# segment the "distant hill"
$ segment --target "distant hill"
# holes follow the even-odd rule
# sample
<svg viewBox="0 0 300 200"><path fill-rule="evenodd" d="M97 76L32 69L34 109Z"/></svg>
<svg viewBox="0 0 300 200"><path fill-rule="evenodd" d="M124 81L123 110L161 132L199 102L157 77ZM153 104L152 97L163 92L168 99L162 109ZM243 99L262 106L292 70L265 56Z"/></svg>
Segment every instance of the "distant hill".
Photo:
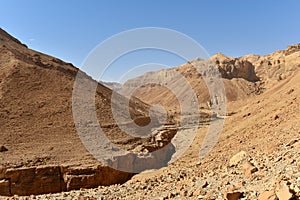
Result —
<svg viewBox="0 0 300 200"><path fill-rule="evenodd" d="M269 88L279 81L285 79L291 75L299 65L299 52L300 54L299 44L288 46L286 50L277 51L269 55L262 56L254 55L248 55L237 58L230 57L220 53L213 55L210 59L211 63L219 70L223 81L226 93L226 99L230 102L245 99L262 93L267 88ZM166 106L171 110L174 109L178 111L179 107L178 103L174 103L175 96L163 85L168 84L178 85L178 96L185 96L186 89L182 87L174 75L176 71L182 74L192 87L197 95L198 101L203 108L207 108L207 104L210 100L210 96L205 82L203 78L206 72L201 74L197 68L197 62L195 60L174 68L168 69L164 69L159 71L146 73L143 75L129 80L125 82L122 88L119 92L126 96L138 85L141 83L153 82L155 80L161 84L157 84L145 85L134 91L134 95L143 101L152 104L160 103Z"/></svg>

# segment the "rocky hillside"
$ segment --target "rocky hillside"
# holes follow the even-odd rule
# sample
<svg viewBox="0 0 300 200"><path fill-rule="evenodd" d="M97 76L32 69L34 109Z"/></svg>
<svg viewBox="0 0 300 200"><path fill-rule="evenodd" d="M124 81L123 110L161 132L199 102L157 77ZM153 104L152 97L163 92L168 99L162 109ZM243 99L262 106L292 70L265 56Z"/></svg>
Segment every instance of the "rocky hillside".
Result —
<svg viewBox="0 0 300 200"><path fill-rule="evenodd" d="M161 135L161 142L148 138L137 138L126 133L117 126L112 113L111 102L112 90L96 82L71 64L50 56L31 50L0 28L0 142L0 195L33 194L56 192L84 187L92 187L124 182L130 178L132 174L115 170L105 166L97 161L87 150L81 141L75 127L72 109L72 97L86 99L86 96L72 96L76 74L80 73L86 83L93 83L97 85L95 97L96 114L99 122L107 137L118 146L129 151L143 151L150 152L169 143L173 133ZM149 123L149 106L134 97L129 102L130 117L139 125L143 126ZM120 95L116 94L117 101L113 105L123 113L127 99ZM152 159L144 160L151 167L160 167ZM91 121L83 121L83 126L88 128L96 125ZM86 109L80 113L82 118L89 117ZM135 166L129 159L127 163L128 167ZM126 121L124 126L132 124L132 121ZM151 127L161 129L161 125L157 123L157 127ZM49 181L54 183L48 185ZM160 134L160 130L155 133Z"/></svg>
<svg viewBox="0 0 300 200"><path fill-rule="evenodd" d="M113 118L110 102L112 90L96 82L71 64L29 49L0 28L0 195L0 199L219 199L236 200L241 199L278 200L291 200L300 199L300 126L299 122L300 100L300 52L299 45L292 45L283 50L265 56L249 55L234 59L221 54L214 55L211 60L220 72L226 89L227 113L222 131L215 146L207 156L200 158L199 151L207 132L218 120L201 124L192 143L183 156L168 166L169 157L161 162L161 155L150 154L155 150L168 145L180 128L171 123L167 125L157 124L149 138L141 138L130 136L120 129ZM143 166L161 169L136 174L115 170L97 161L86 149L76 132L72 110L72 100L75 77L78 72L85 78L83 82L98 84L95 96L96 115L107 137L119 147L145 155L141 158L144 164L137 172L144 171ZM149 104L147 104L134 97L130 99L130 115L137 124L144 125L149 123L149 110L150 104L161 103L171 110L178 109L178 102L172 93L164 87L169 84L178 85L177 94L185 98L185 88L181 88L173 74L178 72L183 75L195 91L202 108L207 109L211 103L204 79L211 71L197 71L197 64L202 61L195 60L175 68L148 73L143 76L128 81L122 89L129 89L143 82L154 80L162 83L147 85L136 90L134 94ZM128 166L133 168L137 158L128 153L123 158ZM126 98L117 94L116 107L121 109L125 106ZM80 125L88 128L96 126L93 122L88 121ZM168 149L162 154L171 155L175 149ZM89 113L82 110L82 117L89 117ZM185 132L191 131L184 127ZM113 161L115 165L121 164Z"/></svg>
<svg viewBox="0 0 300 200"><path fill-rule="evenodd" d="M121 185L113 185L109 187L100 187L94 189L39 196L33 197L39 199L63 198L78 199L198 199L236 200L240 199L249 200L293 200L300 199L300 126L299 122L300 102L300 82L299 54L296 50L293 54L287 55L293 57L294 61L289 63L288 69L291 69L284 79L273 81L262 94L251 96L245 99L229 102L227 108L230 115L226 118L223 130L217 144L207 157L199 158L199 149L207 130L208 126L200 127L195 140L184 156L170 165L157 171L135 175L131 180ZM268 76L258 73L259 78L267 78Z"/></svg>
<svg viewBox="0 0 300 200"><path fill-rule="evenodd" d="M289 46L284 50L280 50L268 55L263 56L253 55L248 55L237 58L230 57L220 53L213 55L210 59L211 65L215 66L219 71L223 81L226 93L226 100L230 102L248 98L262 93L265 89L273 86L280 81L285 79L293 74L298 67L300 62L299 59L299 44ZM159 103L166 106L171 110L175 109L178 113L179 104L174 95L166 86L166 84L173 85L179 85L176 89L178 96L182 97L186 96L186 90L178 80L174 74L178 72L183 75L194 90L198 98L201 108L207 108L206 106L210 100L210 97L205 80L203 76L210 72L206 71L202 72L198 70L197 61L200 60L195 60L182 65L175 68L165 69L155 72L150 72L136 78L128 80L119 92L127 97L134 89L134 96L140 98L141 100L150 104L155 104ZM142 87L136 88L141 83L155 82L155 81L159 84L146 84Z"/></svg>
<svg viewBox="0 0 300 200"><path fill-rule="evenodd" d="M207 71L199 72L198 63L202 61L198 59L187 63L175 68L161 70L157 72L151 72L136 78L126 81L120 91L120 93L126 96L134 89L134 95L144 101L150 104L155 104L159 103L165 106L171 110L175 109L178 113L179 104L176 100L175 96L182 97L186 96L187 89L183 87L181 81L177 78L175 74L180 73L194 90L200 104L201 108L210 108L206 106L211 102L209 91L204 77L211 72ZM227 57L221 54L217 54L210 60L212 66L216 67L220 72L225 89L227 101L234 101L252 96L261 92L261 88L259 80L254 70L254 66L248 61ZM177 85L174 90L178 91L176 95L173 93L166 87L168 85ZM155 81L159 84L147 84L137 89L135 87L141 83L147 83ZM214 101L222 101L220 98Z"/></svg>
<svg viewBox="0 0 300 200"><path fill-rule="evenodd" d="M293 74L295 70L299 67L299 61L300 49L299 44L294 44L296 45L287 46L286 50L279 50L273 53L266 55L262 56L256 55L248 55L240 57L239 59L248 61L252 63L255 67L255 71L266 89L271 87L280 81L288 77Z"/></svg>

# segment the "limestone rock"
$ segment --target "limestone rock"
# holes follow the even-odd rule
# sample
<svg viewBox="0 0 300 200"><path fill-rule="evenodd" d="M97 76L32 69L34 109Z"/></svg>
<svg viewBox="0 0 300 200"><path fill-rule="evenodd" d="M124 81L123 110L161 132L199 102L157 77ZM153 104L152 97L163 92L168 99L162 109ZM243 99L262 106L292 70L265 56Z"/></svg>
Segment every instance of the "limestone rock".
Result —
<svg viewBox="0 0 300 200"><path fill-rule="evenodd" d="M258 171L257 167L256 167L251 163L247 161L247 163L246 161L243 165L243 169L246 176L246 177L250 177L251 175L252 174Z"/></svg>
<svg viewBox="0 0 300 200"><path fill-rule="evenodd" d="M241 161L246 160L247 156L247 153L244 151L240 151L240 152L236 154L231 158L229 162L229 166L231 166L231 167L239 164Z"/></svg>
<svg viewBox="0 0 300 200"><path fill-rule="evenodd" d="M261 193L258 198L258 200L277 200L277 198L274 191L266 191L262 193Z"/></svg>
<svg viewBox="0 0 300 200"><path fill-rule="evenodd" d="M281 184L278 188L277 186L276 193L276 194L279 199L280 200L289 200L293 198L293 194L290 190L288 186L285 184Z"/></svg>

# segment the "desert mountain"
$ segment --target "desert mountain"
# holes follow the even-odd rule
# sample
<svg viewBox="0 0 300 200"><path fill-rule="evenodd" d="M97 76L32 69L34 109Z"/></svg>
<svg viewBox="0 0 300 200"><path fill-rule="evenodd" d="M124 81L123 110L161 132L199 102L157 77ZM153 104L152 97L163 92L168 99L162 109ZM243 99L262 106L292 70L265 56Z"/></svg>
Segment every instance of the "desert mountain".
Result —
<svg viewBox="0 0 300 200"><path fill-rule="evenodd" d="M143 194L150 192L147 199L154 199L162 196L166 199L255 199L263 200L270 199L300 199L299 180L300 170L299 166L300 146L300 126L299 121L300 103L299 99L300 93L300 75L299 68L285 79L280 81L262 94L233 102L228 102L228 112L233 114L226 118L224 128L217 144L209 156L199 160L198 151L206 132L207 128L200 128L198 135L188 152L177 162L168 167L154 173L138 175L119 190L117 186L85 191L83 196L89 195L90 197L103 196L112 199L120 196L125 199L136 198L142 198ZM111 195L104 195L109 191Z"/></svg>
<svg viewBox="0 0 300 200"><path fill-rule="evenodd" d="M167 167L154 172L138 174L129 181L122 185L114 185L107 187L48 195L34 196L38 199L67 197L75 198L134 199L223 199L232 200L244 199L251 200L255 199L262 200L295 200L300 198L300 130L299 117L300 107L300 59L298 45L294 45L279 53L284 56L285 70L280 71L277 64L272 67L255 63L256 58L268 61L268 56L246 56L238 59L245 59L253 65L255 73L265 88L259 95L251 95L236 101L228 101L227 106L227 112L231 114L226 118L223 130L217 144L207 157L199 159L199 149L207 132L208 126L200 127L192 145L185 154L179 160ZM291 54L287 53L289 49L293 49ZM283 77L277 80L279 74Z"/></svg>
<svg viewBox="0 0 300 200"><path fill-rule="evenodd" d="M107 137L116 145L128 151L143 151L150 152L169 143L173 133L161 135L160 143L150 138L137 138L126 133L117 126L113 117L111 103L114 104L115 109L120 110L126 108L127 99L115 93L116 102L111 102L112 92L109 88L95 81L71 64L30 49L1 29L0 30L0 139L1 150L0 155L0 194L35 194L74 189L82 187L94 187L101 184L107 185L113 183L123 182L132 176L131 173L119 172L103 165L96 160L87 150L80 139L75 127L72 109L72 98L77 98L73 96L74 82L78 72L87 84L93 83L97 85L95 96L95 105L98 122L84 121L83 127L94 127L99 123ZM130 117L139 125L143 126L149 123L149 106L134 97L129 100L129 109ZM81 114L83 118L88 116L88 106ZM53 185L48 186L44 180L50 180L55 179ZM85 178L85 182L76 181L79 175ZM129 121L123 121L129 126L133 122ZM70 174L68 178L62 178L66 173ZM129 168L132 164L129 159L127 163ZM126 112L118 112L121 117ZM46 167L40 171L36 167ZM81 169L73 171L74 166ZM51 170L55 171L56 175L51 174ZM78 98L87 98L84 96L78 96ZM31 178L25 179L21 178L24 176ZM94 178L99 176L104 178ZM36 186L41 184L43 187ZM160 130L155 132L159 134ZM118 161L112 160L113 163Z"/></svg>
<svg viewBox="0 0 300 200"><path fill-rule="evenodd" d="M256 199L263 200L270 199L300 199L300 149L299 115L300 107L300 45L294 45L265 56L249 55L238 58L229 57L219 53L210 59L220 72L226 90L227 114L222 132L215 147L206 157L199 158L199 150L211 123L202 123L191 146L179 160L159 170L135 175L110 168L97 161L86 149L76 132L72 110L72 99L76 74L80 72L87 82L97 84L97 90L95 94L95 103L97 117L108 138L116 144L127 150L143 152L153 151L167 144L177 131L170 123L168 128L161 129L160 123L154 133L160 133L151 138L136 138L125 133L117 127L111 109L112 90L94 81L88 76L72 65L47 55L31 50L1 29L0 36L0 195L9 196L16 195L10 199L24 199L18 195L27 195L26 199L191 199ZM134 91L135 97L130 98L130 112L132 120L142 125L149 123L149 104L161 103L175 112L179 105L174 95L165 87L169 84L177 85L177 80L173 78L173 74L178 72L183 75L195 91L202 109L209 109L209 105L221 101L217 99L211 102L204 79L209 70L200 73L197 69L198 59L175 68L149 73L128 81L122 88L122 94L140 83L155 80L162 83L146 85ZM116 93L118 102L114 105L122 110L127 99ZM185 90L178 86L176 95L185 96ZM94 127L93 122L87 122L84 127ZM132 156L125 157L128 164L132 161ZM83 110L82 116L87 117L88 113ZM148 103L143 103L138 98Z"/></svg>
<svg viewBox="0 0 300 200"><path fill-rule="evenodd" d="M134 90L133 95L141 99L141 100L150 104L155 104L159 103L165 106L171 110L175 109L177 113L179 109L179 104L174 103L174 98L176 103L176 98L172 92L165 85L175 85L177 93L176 95L184 98L187 94L186 88L182 87L182 82L173 74L180 73L193 89L197 97L201 108L209 109L209 104L210 104L222 101L222 99L211 99L209 91L207 87L207 81L204 77L209 75L211 73L209 67L210 66L219 70L225 88L227 101L234 101L246 98L252 96L261 92L261 86L258 78L254 70L254 65L249 61L236 58L231 58L220 53L215 55L208 61L207 70L203 71L199 70L199 65L203 62L199 59L196 59L187 63L174 68L165 69L155 72L150 72L136 78L128 80L123 86L120 93L126 96ZM146 84L136 89L137 86L141 83L155 82L159 84Z"/></svg>
<svg viewBox="0 0 300 200"><path fill-rule="evenodd" d="M210 59L212 65L218 68L223 81L226 93L226 100L229 102L245 99L262 93L266 88L270 88L280 81L290 76L298 68L299 64L300 44L288 46L285 50L280 50L268 55L263 56L253 55L248 55L237 58L230 57L220 53L213 55ZM198 98L198 101L202 108L207 108L207 104L211 99L205 80L203 78L207 72L199 72L196 61L200 59L195 60L174 68L165 69L155 72L150 72L136 78L131 79L124 83L120 93L126 96L134 90L133 95L145 102L152 104L161 103L171 110L174 109L178 111L179 106L178 102L174 104L175 97L165 85L168 84L178 85L178 96L186 96L186 89L182 87L177 78L173 75L176 71L184 76L194 90ZM153 82L154 81L158 82L158 84L146 84L136 89L137 86L143 83Z"/></svg>
<svg viewBox="0 0 300 200"><path fill-rule="evenodd" d="M75 77L78 71L72 64L66 63L60 60L29 49L3 31L2 29L0 33L1 49L1 107L1 135L2 141L10 150L9 158L17 162L24 160L29 159L34 161L36 156L41 156L48 153L50 148L53 154L63 156L65 160L58 160L60 161L75 160L78 152L84 150L79 147L80 142L75 132L71 107L72 91ZM96 103L100 124L111 125L115 124L111 111L110 99L112 94L111 90L98 83ZM136 107L130 107L131 113L134 119L147 115L147 105L136 99L131 102ZM63 148L56 148L53 146L62 142L66 142L74 145L61 144ZM51 152L45 163L52 161ZM18 150L37 151L35 152L19 152ZM23 156L17 155L13 153L22 153ZM14 165L10 161L7 165ZM87 79L90 79L86 74ZM121 95L120 102L122 102ZM16 143L20 145L15 146Z"/></svg>

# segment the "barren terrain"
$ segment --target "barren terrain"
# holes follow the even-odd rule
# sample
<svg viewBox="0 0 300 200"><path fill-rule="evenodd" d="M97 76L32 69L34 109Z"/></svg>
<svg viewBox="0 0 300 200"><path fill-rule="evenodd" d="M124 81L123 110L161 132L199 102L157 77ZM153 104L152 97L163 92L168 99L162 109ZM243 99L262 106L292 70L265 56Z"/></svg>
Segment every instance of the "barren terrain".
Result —
<svg viewBox="0 0 300 200"><path fill-rule="evenodd" d="M110 169L99 162L86 150L76 132L72 116L72 92L75 74L79 71L75 67L58 59L31 50L0 29L0 147L0 191L3 199L226 199L230 200L245 199L253 199L266 200L270 199L289 200L300 198L300 126L299 122L300 100L300 45L293 45L269 55L248 55L238 58L233 58L220 54L213 55L211 59L219 69L226 89L227 110L223 129L217 143L207 157L199 158L199 151L208 128L214 125L214 121L202 123L191 146L179 160L156 171L149 171L134 175ZM172 139L174 132L168 132L161 146L156 140L134 139L115 126L110 106L111 90L99 83L97 90L96 98L97 116L108 137L124 149L136 151L153 151L167 144ZM135 91L135 97L131 97L130 111L132 118L142 124L148 122L149 108L151 104L161 103L173 114L178 112L178 102L174 101L174 95L164 87L157 85L148 85ZM177 81L163 79L173 70L177 70L185 77L196 92L202 111L209 113L209 96L204 81L190 62L176 68L149 73L126 82L121 90L126 91L139 82L159 77L163 81ZM23 184L29 184L33 180L39 180L36 185L23 189ZM54 166L46 174L38 175L47 166ZM59 179L48 179L53 173L56 169ZM120 108L125 97L120 95ZM45 184L42 180L47 180L54 184ZM44 187L46 192L36 189ZM25 169L26 173L15 171ZM37 176L31 180L28 175ZM170 119L176 130L175 122ZM50 189L56 187L56 191ZM183 89L180 93L185 94Z"/></svg>

